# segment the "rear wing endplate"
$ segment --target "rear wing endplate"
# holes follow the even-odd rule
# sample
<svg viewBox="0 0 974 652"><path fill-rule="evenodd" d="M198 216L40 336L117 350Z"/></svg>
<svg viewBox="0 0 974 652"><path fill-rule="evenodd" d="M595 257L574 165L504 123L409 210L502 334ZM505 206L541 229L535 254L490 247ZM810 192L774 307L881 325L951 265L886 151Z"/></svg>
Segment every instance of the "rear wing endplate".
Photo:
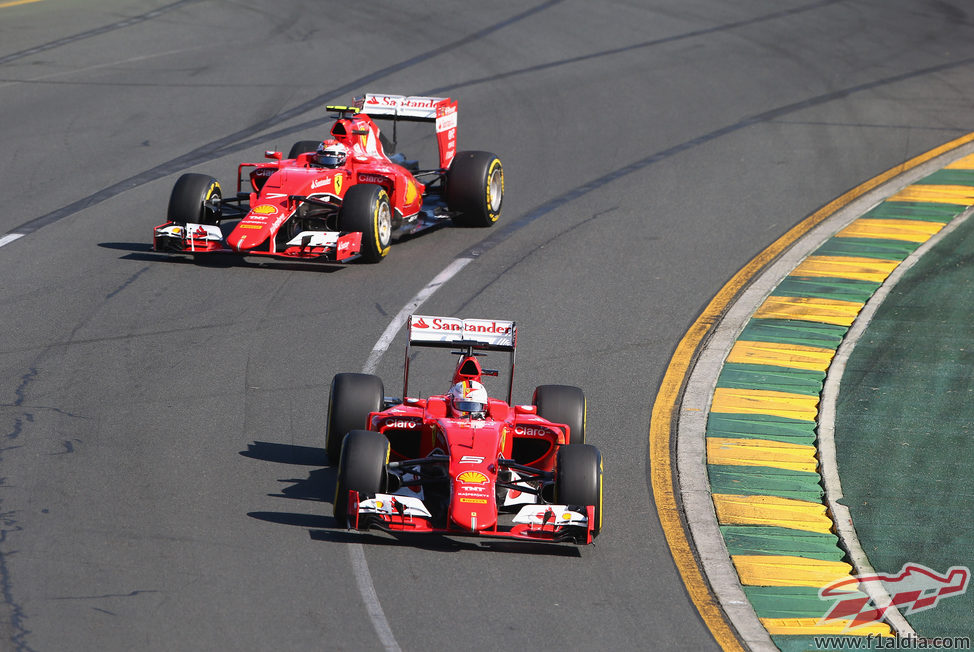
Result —
<svg viewBox="0 0 974 652"><path fill-rule="evenodd" d="M364 113L373 118L425 122L434 122L439 153L440 165L441 169L448 169L456 153L457 102L449 98L366 93L363 97L355 99L354 104ZM397 141L395 121L393 127L393 142Z"/></svg>
<svg viewBox="0 0 974 652"><path fill-rule="evenodd" d="M408 337L404 369L403 398L407 395L408 387L410 348L414 346L469 349L492 351L506 351L510 353L511 372L508 399L510 405L512 397L516 347L517 341L517 330L515 321L484 319L466 319L413 314L408 319Z"/></svg>

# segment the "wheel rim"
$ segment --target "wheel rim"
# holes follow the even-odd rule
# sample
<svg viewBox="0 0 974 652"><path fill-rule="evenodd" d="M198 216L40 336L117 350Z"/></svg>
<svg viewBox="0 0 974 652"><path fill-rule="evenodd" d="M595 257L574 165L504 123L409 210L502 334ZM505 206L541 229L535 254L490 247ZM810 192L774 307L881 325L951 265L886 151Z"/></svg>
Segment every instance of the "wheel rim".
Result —
<svg viewBox="0 0 974 652"><path fill-rule="evenodd" d="M491 172L488 182L488 205L492 213L498 213L502 202L504 186L503 181L503 172L498 164Z"/></svg>
<svg viewBox="0 0 974 652"><path fill-rule="evenodd" d="M377 218L377 233L381 247L385 247L389 244L391 237L392 224L390 204L384 201L379 203Z"/></svg>

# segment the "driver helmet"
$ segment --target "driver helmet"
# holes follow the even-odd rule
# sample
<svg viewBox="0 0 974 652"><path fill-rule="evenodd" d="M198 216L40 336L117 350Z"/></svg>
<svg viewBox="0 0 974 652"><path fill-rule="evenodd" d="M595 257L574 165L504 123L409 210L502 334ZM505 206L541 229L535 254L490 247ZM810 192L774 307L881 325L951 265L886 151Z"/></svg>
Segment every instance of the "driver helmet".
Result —
<svg viewBox="0 0 974 652"><path fill-rule="evenodd" d="M318 164L326 167L333 168L343 166L346 160L348 152L346 147L336 140L326 140L321 143L318 148L316 154L315 159Z"/></svg>
<svg viewBox="0 0 974 652"><path fill-rule="evenodd" d="M484 386L476 381L462 381L452 386L448 394L455 418L485 419L488 405L488 395Z"/></svg>

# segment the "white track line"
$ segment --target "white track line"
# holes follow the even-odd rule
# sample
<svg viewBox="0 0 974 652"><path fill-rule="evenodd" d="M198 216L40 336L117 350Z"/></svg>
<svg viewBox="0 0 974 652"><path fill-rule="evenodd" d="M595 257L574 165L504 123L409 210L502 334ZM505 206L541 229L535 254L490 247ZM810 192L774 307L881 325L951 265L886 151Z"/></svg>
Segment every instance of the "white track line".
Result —
<svg viewBox="0 0 974 652"><path fill-rule="evenodd" d="M24 236L26 234L15 233L11 233L0 237L0 247L4 246Z"/></svg>
<svg viewBox="0 0 974 652"><path fill-rule="evenodd" d="M425 286L397 313L374 346L368 359L363 367L363 373L374 373L382 356L387 351L393 340L410 315L443 285L461 271L473 258L466 257L455 259ZM379 638L384 649L388 652L400 652L400 648L394 636L377 595L365 555L363 545L359 543L348 543L348 551L356 583L374 629Z"/></svg>

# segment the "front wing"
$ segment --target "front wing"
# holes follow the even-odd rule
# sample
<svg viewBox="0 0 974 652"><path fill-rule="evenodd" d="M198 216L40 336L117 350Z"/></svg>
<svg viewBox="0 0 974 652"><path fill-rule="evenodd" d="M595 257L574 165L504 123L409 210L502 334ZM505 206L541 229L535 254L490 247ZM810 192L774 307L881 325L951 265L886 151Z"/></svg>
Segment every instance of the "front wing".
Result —
<svg viewBox="0 0 974 652"><path fill-rule="evenodd" d="M294 236L280 249L269 249L237 251L228 246L221 228L215 225L189 223L184 225L168 222L153 229L153 249L158 252L192 254L222 253L227 254L269 256L284 259L342 263L352 261L360 256L362 232L341 233L336 231L304 231Z"/></svg>
<svg viewBox="0 0 974 652"><path fill-rule="evenodd" d="M362 495L355 491L350 491L348 497L348 528L362 530L374 528L393 533L424 533L457 536L473 536L555 543L569 542L588 544L593 542L595 506L542 505L536 504L525 505L516 513L511 524L497 524L491 529L471 531L458 528L433 527L432 516L421 500L415 497L389 494Z"/></svg>

